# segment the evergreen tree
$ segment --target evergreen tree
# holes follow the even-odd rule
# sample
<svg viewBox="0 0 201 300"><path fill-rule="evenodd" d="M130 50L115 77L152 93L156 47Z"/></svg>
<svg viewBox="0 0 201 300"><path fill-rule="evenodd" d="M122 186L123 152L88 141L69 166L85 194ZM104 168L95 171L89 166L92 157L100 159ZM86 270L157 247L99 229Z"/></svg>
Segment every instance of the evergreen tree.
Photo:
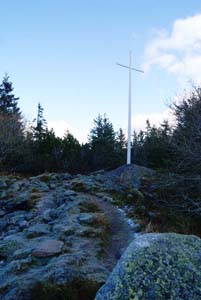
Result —
<svg viewBox="0 0 201 300"><path fill-rule="evenodd" d="M134 133L133 146L133 154L134 162L138 164L153 168L165 168L169 165L172 155L172 132L170 127L168 121L164 121L158 129L156 126L151 126L151 125L148 119L147 121L146 131L142 131L138 134Z"/></svg>
<svg viewBox="0 0 201 300"><path fill-rule="evenodd" d="M74 173L79 171L80 167L80 162L81 156L80 158L81 152L80 154L81 149L80 145L77 139L68 131L67 131L64 136L63 141L62 139L63 153L63 159L62 157L63 165L64 169L65 169L69 172L70 172Z"/></svg>
<svg viewBox="0 0 201 300"><path fill-rule="evenodd" d="M12 82L9 81L9 76L6 74L4 77L2 82L0 86L0 112L4 114L10 115L14 115L20 117L20 110L18 106L18 102L19 98L14 96L13 91L13 86Z"/></svg>
<svg viewBox="0 0 201 300"><path fill-rule="evenodd" d="M62 168L62 158L63 152L62 139L58 137L57 138L53 129L49 130L47 129L42 133L42 137L38 142L38 151L37 155L40 159L40 163L39 167L41 168L41 171L52 171L50 172L56 171L60 171Z"/></svg>
<svg viewBox="0 0 201 300"><path fill-rule="evenodd" d="M33 120L36 121L36 125L37 126L33 127L34 137L36 140L41 140L44 136L45 132L46 134L47 128L47 124L46 120L43 115L43 112L44 110L40 103L38 103L38 107L37 118Z"/></svg>
<svg viewBox="0 0 201 300"><path fill-rule="evenodd" d="M89 143L86 143L81 145L80 154L80 158L81 162L80 164L80 168L79 168L81 173L88 173L92 171L93 170L92 161L92 153L91 148Z"/></svg>
<svg viewBox="0 0 201 300"><path fill-rule="evenodd" d="M16 169L16 165L20 163L21 157L21 153L23 149L24 137L24 128L20 110L18 106L18 102L19 98L15 97L13 93L13 85L9 80L9 76L5 75L1 84L0 85L0 130L0 160L1 168L8 169L8 170L12 168L12 170Z"/></svg>
<svg viewBox="0 0 201 300"><path fill-rule="evenodd" d="M121 127L117 133L116 138L116 143L115 152L117 156L118 160L118 164L120 165L125 164L126 158L126 138L124 133Z"/></svg>
<svg viewBox="0 0 201 300"><path fill-rule="evenodd" d="M122 129L123 128L120 128L117 134L117 142L119 145L121 149L125 149L126 145L126 138L124 133Z"/></svg>
<svg viewBox="0 0 201 300"><path fill-rule="evenodd" d="M145 135L143 131L142 130L138 133L134 131L133 135L132 146L132 161L136 164L142 165L146 165L146 157L143 145L144 145L144 135Z"/></svg>
<svg viewBox="0 0 201 300"><path fill-rule="evenodd" d="M94 121L94 128L90 131L89 141L92 153L92 161L93 169L111 168L117 165L117 159L115 155L115 144L116 146L115 134L112 123L109 120L104 114L104 116L98 115L98 116Z"/></svg>
<svg viewBox="0 0 201 300"><path fill-rule="evenodd" d="M173 166L174 170L176 168L178 172L185 172L201 174L201 87L195 87L190 95L187 95L179 104L175 103L172 108L174 114L176 118L176 125L173 134L174 157Z"/></svg>

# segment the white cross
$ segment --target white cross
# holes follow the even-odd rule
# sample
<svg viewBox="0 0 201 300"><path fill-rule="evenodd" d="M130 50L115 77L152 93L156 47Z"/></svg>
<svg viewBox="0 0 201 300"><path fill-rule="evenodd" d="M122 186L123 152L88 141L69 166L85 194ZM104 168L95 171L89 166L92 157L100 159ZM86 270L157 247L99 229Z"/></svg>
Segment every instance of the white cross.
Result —
<svg viewBox="0 0 201 300"><path fill-rule="evenodd" d="M131 164L131 125L131 113L132 95L132 70L143 73L145 72L143 71L132 67L132 51L130 51L129 54L129 66L128 66L118 63L116 64L118 65L125 68L129 69L129 85L128 102L128 137L127 154L127 165Z"/></svg>

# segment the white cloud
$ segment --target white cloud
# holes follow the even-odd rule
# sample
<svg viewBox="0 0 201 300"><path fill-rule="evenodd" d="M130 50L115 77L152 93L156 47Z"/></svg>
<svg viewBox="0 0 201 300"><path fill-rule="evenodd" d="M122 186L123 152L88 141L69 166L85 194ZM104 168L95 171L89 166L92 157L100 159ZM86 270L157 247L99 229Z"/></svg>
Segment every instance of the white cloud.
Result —
<svg viewBox="0 0 201 300"><path fill-rule="evenodd" d="M134 130L138 132L141 130L144 130L146 127L146 121L149 120L150 124L153 125L159 126L164 120L168 120L170 124L172 124L174 123L174 119L172 114L171 113L170 109L167 109L159 113L145 114L138 114L132 118L132 125Z"/></svg>
<svg viewBox="0 0 201 300"><path fill-rule="evenodd" d="M170 109L167 109L163 111L158 113L144 114L138 114L132 117L132 129L138 132L141 130L145 130L146 126L146 122L149 118L151 125L161 126L160 125L164 120L168 120L170 124L174 124L174 119L171 113ZM74 137L78 139L80 143L84 143L88 141L87 140L88 134L87 134L85 129L79 130L74 128L65 121L63 120L58 120L56 121L49 121L48 124L48 128L51 129L53 128L57 136L62 137L64 137L63 136L67 130L74 135ZM179 100L183 98L179 96L174 98L176 102L181 101ZM127 129L126 125L123 129L125 133L126 135L127 133Z"/></svg>
<svg viewBox="0 0 201 300"><path fill-rule="evenodd" d="M201 29L201 13L191 17L176 20L173 24L171 32L169 32L162 30L155 32L146 47L144 55L145 59L144 67L147 71L154 65L158 66L179 77L193 80L196 83L201 81Z"/></svg>
<svg viewBox="0 0 201 300"><path fill-rule="evenodd" d="M86 142L87 138L87 136L84 131L79 130L75 128L74 128L70 125L64 120L58 120L54 121L48 121L48 128L50 129L54 128L53 129L58 137L63 137L67 130L72 134L74 135L74 137L78 139L80 143L81 142Z"/></svg>
<svg viewBox="0 0 201 300"><path fill-rule="evenodd" d="M62 120L57 120L59 121L49 121L48 124L48 128L50 129L54 128L53 129L55 132L57 136L62 137L63 137L63 136L67 130L71 131L71 129L69 125L66 121Z"/></svg>
<svg viewBox="0 0 201 300"><path fill-rule="evenodd" d="M166 119L168 121L170 125L174 126L176 124L176 120L172 110L171 107L174 104L179 104L184 101L183 100L188 98L192 96L192 91L185 90L180 94L176 95L169 104L166 109L162 111L157 113L137 114L138 115L132 117L132 124L133 130L138 131L146 129L146 121L149 120L149 121L152 126L155 125L156 127L160 126Z"/></svg>

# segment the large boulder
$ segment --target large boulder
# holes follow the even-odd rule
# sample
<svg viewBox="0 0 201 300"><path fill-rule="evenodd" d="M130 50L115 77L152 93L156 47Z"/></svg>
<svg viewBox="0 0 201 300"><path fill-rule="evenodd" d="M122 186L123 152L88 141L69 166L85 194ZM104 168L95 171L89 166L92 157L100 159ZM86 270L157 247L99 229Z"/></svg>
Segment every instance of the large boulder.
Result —
<svg viewBox="0 0 201 300"><path fill-rule="evenodd" d="M139 235L130 245L122 257L105 284L99 291L96 296L96 300L184 300L190 300L201 299L201 239L197 237L170 233L168 234L149 234Z"/></svg>

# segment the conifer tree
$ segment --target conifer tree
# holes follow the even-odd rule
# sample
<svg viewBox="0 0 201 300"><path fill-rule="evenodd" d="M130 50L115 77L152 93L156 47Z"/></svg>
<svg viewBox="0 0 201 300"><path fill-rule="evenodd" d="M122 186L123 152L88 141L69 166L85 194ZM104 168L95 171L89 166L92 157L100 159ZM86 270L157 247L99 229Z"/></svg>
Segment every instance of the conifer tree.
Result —
<svg viewBox="0 0 201 300"><path fill-rule="evenodd" d="M0 86L0 160L1 166L6 169L12 168L14 169L21 159L21 155L23 147L24 137L24 128L23 121L21 115L20 109L18 106L18 102L19 98L15 97L13 93L13 84L9 80L9 76L5 75Z"/></svg>
<svg viewBox="0 0 201 300"><path fill-rule="evenodd" d="M126 138L124 133L122 129L123 128L120 128L117 134L117 142L121 148L122 149L124 149L126 146Z"/></svg>
<svg viewBox="0 0 201 300"><path fill-rule="evenodd" d="M62 155L63 160L63 164L65 169L73 173L74 173L80 169L81 151L81 147L79 141L68 131L67 131L64 136L62 141L63 153L63 157Z"/></svg>
<svg viewBox="0 0 201 300"><path fill-rule="evenodd" d="M115 151L118 161L119 165L125 164L126 160L126 138L124 133L122 129L123 128L120 128L116 135L116 144Z"/></svg>
<svg viewBox="0 0 201 300"><path fill-rule="evenodd" d="M112 123L109 120L104 114L104 116L98 115L98 116L94 121L94 128L90 131L89 141L92 153L93 161L93 167L96 169L106 168L110 168L116 165L115 148L116 142L115 138L115 134Z"/></svg>
<svg viewBox="0 0 201 300"><path fill-rule="evenodd" d="M12 82L9 81L9 76L6 74L4 77L2 82L0 86L0 112L4 114L10 115L14 115L20 117L21 114L18 105L18 100L20 99L13 94L13 86Z"/></svg>
<svg viewBox="0 0 201 300"><path fill-rule="evenodd" d="M45 132L46 134L47 128L47 124L46 120L43 115L43 112L44 110L40 103L38 103L38 107L37 118L33 120L36 121L36 125L37 126L33 127L34 137L36 140L41 140L44 136Z"/></svg>

